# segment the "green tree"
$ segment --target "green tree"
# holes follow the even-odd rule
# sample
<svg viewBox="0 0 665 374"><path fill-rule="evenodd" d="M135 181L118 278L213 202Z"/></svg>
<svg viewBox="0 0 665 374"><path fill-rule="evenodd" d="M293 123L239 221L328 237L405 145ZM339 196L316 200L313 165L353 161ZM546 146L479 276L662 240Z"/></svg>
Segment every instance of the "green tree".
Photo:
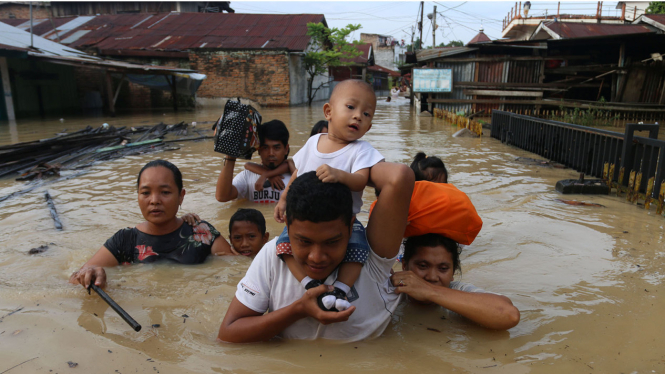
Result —
<svg viewBox="0 0 665 374"><path fill-rule="evenodd" d="M305 53L303 60L303 64L308 75L307 79L308 87L308 105L310 105L319 89L330 84L332 80L321 83L317 87L313 87L316 77L325 76L329 71L329 67L346 66L353 64L348 61L363 54L357 47L357 46L365 43L360 41L347 42L347 37L353 32L360 29L361 25L356 25L350 24L343 28L329 28L321 23L307 23L308 30L307 34L312 37L309 51Z"/></svg>
<svg viewBox="0 0 665 374"><path fill-rule="evenodd" d="M649 5L646 10L646 14L665 14L665 2L650 2Z"/></svg>
<svg viewBox="0 0 665 374"><path fill-rule="evenodd" d="M415 50L417 50L421 49L421 42L419 38L418 39L417 37L412 46L411 44L407 45L407 51L410 52L414 52L414 48L413 48L415 45Z"/></svg>

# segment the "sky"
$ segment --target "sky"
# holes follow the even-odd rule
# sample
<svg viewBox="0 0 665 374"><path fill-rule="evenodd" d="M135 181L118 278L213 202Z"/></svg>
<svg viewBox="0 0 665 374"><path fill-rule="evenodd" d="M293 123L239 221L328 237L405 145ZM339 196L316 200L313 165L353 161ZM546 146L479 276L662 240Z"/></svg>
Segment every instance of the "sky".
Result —
<svg viewBox="0 0 665 374"><path fill-rule="evenodd" d="M351 35L351 39L359 39L361 33L389 35L410 44L412 28L416 27L419 16L420 1L272 1L231 1L231 7L238 13L295 14L324 14L329 27L341 28L349 24L360 24L363 28ZM454 40L460 40L466 44L483 28L485 33L492 39L501 38L502 21L515 5L515 1L424 1L423 39L425 47L432 45L432 22L426 16L433 11L433 7L437 6L437 16L436 45ZM597 2L580 2L562 1L560 13L573 14L596 14ZM556 14L558 2L533 0L529 16L549 15ZM617 2L604 2L603 7L603 16L620 16L621 11L615 9ZM416 39L420 32L416 29Z"/></svg>

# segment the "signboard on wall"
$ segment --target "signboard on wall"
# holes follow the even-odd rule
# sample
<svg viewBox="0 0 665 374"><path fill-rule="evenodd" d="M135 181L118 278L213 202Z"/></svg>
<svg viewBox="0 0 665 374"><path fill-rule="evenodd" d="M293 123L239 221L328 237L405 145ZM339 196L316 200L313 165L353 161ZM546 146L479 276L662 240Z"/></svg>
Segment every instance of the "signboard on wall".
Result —
<svg viewBox="0 0 665 374"><path fill-rule="evenodd" d="M452 92L452 69L413 69L413 88L414 92L433 93Z"/></svg>

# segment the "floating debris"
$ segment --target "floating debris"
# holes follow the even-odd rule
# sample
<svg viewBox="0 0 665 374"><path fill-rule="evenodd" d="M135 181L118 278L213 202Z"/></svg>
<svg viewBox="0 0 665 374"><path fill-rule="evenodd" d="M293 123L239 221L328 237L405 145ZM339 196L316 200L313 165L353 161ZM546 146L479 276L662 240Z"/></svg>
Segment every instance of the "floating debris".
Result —
<svg viewBox="0 0 665 374"><path fill-rule="evenodd" d="M47 245L41 245L41 246L34 248L33 248L28 251L28 255L33 255L37 254L42 253L48 250L49 246Z"/></svg>
<svg viewBox="0 0 665 374"><path fill-rule="evenodd" d="M582 206L601 207L605 207L604 205L593 203L579 201L571 200L555 199L553 200L558 201L569 205Z"/></svg>

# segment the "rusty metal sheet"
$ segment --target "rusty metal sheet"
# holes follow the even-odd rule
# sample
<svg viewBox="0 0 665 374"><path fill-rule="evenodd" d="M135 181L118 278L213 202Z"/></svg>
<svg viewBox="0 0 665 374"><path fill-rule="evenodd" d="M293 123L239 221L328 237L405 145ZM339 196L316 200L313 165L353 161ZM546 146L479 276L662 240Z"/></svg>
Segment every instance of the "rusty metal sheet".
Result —
<svg viewBox="0 0 665 374"><path fill-rule="evenodd" d="M643 33L653 33L655 32L645 26L639 25L627 25L611 24L589 23L562 22L550 22L545 24L546 27L554 32L562 38L568 39L573 38L594 37L614 35L636 34Z"/></svg>
<svg viewBox="0 0 665 374"><path fill-rule="evenodd" d="M209 13L156 13L154 14L122 14L97 16L83 25L68 32L60 38L76 34L81 36L70 44L71 47L96 47L100 49L127 50L161 50L165 48L171 50L186 50L199 47L204 43L208 43L202 48L261 48L267 40L272 40L265 48L283 48L302 51L306 48L311 38L306 35L308 22L325 22L324 16L319 14L285 15ZM45 32L51 31L50 22L44 22ZM91 30L87 33L76 33L82 30Z"/></svg>

